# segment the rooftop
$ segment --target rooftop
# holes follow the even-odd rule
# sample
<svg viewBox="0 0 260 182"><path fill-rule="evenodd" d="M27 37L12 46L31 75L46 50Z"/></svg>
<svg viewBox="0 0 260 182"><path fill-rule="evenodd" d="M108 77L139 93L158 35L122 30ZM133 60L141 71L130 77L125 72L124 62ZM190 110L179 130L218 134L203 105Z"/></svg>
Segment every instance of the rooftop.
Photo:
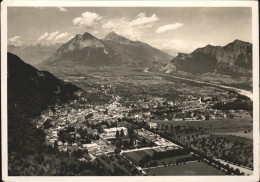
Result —
<svg viewBox="0 0 260 182"><path fill-rule="evenodd" d="M120 129L126 130L126 128L124 127L116 127L112 128L104 129L105 132L114 132L122 130Z"/></svg>

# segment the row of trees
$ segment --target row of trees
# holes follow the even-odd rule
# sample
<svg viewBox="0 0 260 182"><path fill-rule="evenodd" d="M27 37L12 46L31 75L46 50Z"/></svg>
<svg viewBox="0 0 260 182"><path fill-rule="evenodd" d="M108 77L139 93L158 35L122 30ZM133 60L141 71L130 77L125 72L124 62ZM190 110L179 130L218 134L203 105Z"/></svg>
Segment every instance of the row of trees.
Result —
<svg viewBox="0 0 260 182"><path fill-rule="evenodd" d="M253 105L252 101L248 100L236 100L232 102L222 103L224 102L219 102L217 103L213 106L212 107L213 109L224 110L245 110L251 112L253 111Z"/></svg>

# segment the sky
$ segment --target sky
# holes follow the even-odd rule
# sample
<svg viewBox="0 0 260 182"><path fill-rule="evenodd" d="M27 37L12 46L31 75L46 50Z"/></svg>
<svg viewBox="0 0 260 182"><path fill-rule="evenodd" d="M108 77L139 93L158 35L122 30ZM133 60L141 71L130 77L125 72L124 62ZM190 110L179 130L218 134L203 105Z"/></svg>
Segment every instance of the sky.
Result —
<svg viewBox="0 0 260 182"><path fill-rule="evenodd" d="M120 7L115 8L111 7L18 7L8 7L8 43L17 45L30 44L44 44L65 43L77 34L81 34L88 32L98 38L102 38L111 31L113 31L132 40L138 40L149 44L156 48L174 50L187 53L191 52L197 48L205 46L209 44L223 46L237 39L252 43L252 15L251 8L243 7L213 7L209 8L203 7L194 7L190 8L186 7Z"/></svg>

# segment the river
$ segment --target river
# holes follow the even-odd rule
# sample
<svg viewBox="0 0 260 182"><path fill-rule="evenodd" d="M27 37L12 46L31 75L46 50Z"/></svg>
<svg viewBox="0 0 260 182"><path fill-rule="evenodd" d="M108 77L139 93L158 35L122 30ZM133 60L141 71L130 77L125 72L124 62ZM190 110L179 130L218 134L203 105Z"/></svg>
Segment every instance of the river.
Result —
<svg viewBox="0 0 260 182"><path fill-rule="evenodd" d="M180 76L167 75L169 74L155 73L161 76L165 76L170 77L177 79L188 81L192 82L197 83L208 85L221 88L231 90L236 92L241 95L245 96L251 99L252 101L253 99L253 93L249 91L243 89L239 89L234 87L227 86L216 84L211 83L202 81L194 80L188 78L178 77ZM144 71L145 72L152 73L154 72L149 72L148 69L146 69L142 71Z"/></svg>

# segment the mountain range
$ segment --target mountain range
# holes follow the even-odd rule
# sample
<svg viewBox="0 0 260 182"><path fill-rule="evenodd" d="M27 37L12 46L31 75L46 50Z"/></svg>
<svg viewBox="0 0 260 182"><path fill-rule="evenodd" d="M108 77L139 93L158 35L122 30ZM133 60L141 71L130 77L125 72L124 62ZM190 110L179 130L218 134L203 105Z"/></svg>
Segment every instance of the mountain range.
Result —
<svg viewBox="0 0 260 182"><path fill-rule="evenodd" d="M224 46L216 46L208 45L204 47L196 49L196 50L189 54L179 53L178 56L171 60L166 66L162 64L157 62L152 65L149 70L152 71L156 71L168 73L172 73L178 71L183 71L191 73L197 73L201 74L209 72L215 72L228 75L235 76L251 76L252 64L252 44L250 43L239 40L236 40Z"/></svg>
<svg viewBox="0 0 260 182"><path fill-rule="evenodd" d="M158 72L171 73L182 71L190 73L201 74L212 72L234 76L252 76L252 44L240 40L236 40L224 46L215 46L209 45L197 49L189 54L183 53L179 53L175 58L176 50L163 49L163 51L155 48L141 41L133 41L115 33L116 32L111 32L102 39L100 39L86 32L82 35L77 34L74 38L63 44L47 45L15 46L9 44L8 49L11 53L15 53L28 62L32 64L37 64L41 61L40 65L45 66L71 66L75 65L95 67L109 66L116 67L126 67L149 68L150 71Z"/></svg>
<svg viewBox="0 0 260 182"><path fill-rule="evenodd" d="M131 66L136 67L146 67L151 66L154 61L164 63L168 62L174 57L147 44L140 41L133 41L126 38L113 32L106 35L103 39L99 39L90 34L86 32L82 35L77 34L76 36L66 43L61 46L51 57L44 61L43 65L72 65L76 64L80 65L97 67L102 66L118 66L127 67Z"/></svg>
<svg viewBox="0 0 260 182"><path fill-rule="evenodd" d="M24 60L28 63L32 65L36 65L40 63L42 61L46 59L56 51L62 44L58 43L54 44L46 45L41 44L31 45L23 45L19 46L15 45L8 45L8 52L12 53L19 56L22 60Z"/></svg>

